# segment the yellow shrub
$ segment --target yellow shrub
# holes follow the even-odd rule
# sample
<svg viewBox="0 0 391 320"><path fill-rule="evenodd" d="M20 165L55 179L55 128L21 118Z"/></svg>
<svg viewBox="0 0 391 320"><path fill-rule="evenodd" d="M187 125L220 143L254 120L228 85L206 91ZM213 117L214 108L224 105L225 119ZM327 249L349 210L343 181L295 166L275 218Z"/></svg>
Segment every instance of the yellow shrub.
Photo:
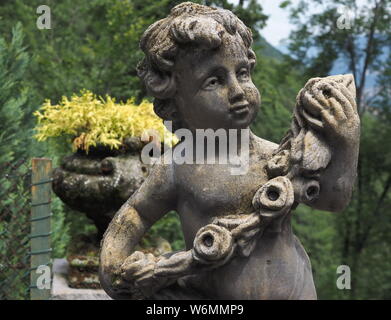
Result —
<svg viewBox="0 0 391 320"><path fill-rule="evenodd" d="M177 138L166 129L161 119L157 117L153 110L153 105L147 101L143 101L139 106L135 105L133 98L124 103L115 103L115 100L107 95L106 100L102 98L98 98L92 92L85 90L81 90L81 96L74 94L70 100L64 96L58 105L51 105L50 100L46 100L40 109L34 113L38 120L36 139L40 141L65 135L71 136L73 140L73 150L81 149L87 152L91 146L104 145L116 150L122 145L123 141L126 137L141 137L144 132L153 129L159 133L160 140L171 146L177 143Z"/></svg>

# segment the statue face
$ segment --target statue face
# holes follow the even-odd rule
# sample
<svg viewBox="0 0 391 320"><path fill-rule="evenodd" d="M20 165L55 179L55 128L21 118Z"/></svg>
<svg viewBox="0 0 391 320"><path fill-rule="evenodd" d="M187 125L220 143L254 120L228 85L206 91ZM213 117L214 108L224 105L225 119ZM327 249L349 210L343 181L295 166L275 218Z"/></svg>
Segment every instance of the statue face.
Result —
<svg viewBox="0 0 391 320"><path fill-rule="evenodd" d="M210 128L216 130L220 128L229 129L240 129L247 128L255 118L260 102L260 94L251 79L249 60L247 56L247 50L241 38L237 36L225 35L221 45L215 50L196 50L191 53L189 49L185 54L178 56L174 72L176 78L177 90L175 101L179 115L184 125L190 130Z"/></svg>

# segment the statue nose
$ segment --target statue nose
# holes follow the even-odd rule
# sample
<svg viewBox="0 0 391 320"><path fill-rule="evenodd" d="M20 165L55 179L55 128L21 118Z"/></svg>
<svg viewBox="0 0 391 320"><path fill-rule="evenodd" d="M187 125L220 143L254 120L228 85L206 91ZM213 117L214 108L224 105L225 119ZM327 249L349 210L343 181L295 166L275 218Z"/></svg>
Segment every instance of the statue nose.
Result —
<svg viewBox="0 0 391 320"><path fill-rule="evenodd" d="M232 82L229 89L229 96L228 98L230 103L233 104L240 102L244 100L245 95L244 91L237 80L236 79L232 81Z"/></svg>

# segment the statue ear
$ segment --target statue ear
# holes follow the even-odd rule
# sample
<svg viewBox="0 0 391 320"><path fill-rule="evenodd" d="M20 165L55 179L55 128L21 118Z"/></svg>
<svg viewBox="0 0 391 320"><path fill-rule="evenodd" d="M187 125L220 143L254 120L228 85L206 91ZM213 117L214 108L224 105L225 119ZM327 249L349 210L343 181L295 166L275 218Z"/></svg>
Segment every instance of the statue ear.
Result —
<svg viewBox="0 0 391 320"><path fill-rule="evenodd" d="M150 68L145 74L143 78L147 90L149 94L158 99L166 99L171 98L175 94L176 88L174 76L169 72L160 72Z"/></svg>

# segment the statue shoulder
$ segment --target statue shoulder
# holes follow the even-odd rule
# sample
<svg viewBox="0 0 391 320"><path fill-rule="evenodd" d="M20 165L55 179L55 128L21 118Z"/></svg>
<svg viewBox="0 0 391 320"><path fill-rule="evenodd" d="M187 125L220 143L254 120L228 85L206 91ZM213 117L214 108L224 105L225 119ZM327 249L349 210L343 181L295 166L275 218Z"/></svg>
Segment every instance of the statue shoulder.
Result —
<svg viewBox="0 0 391 320"><path fill-rule="evenodd" d="M256 152L260 155L262 159L270 159L279 146L279 145L275 143L259 137L255 135L253 135L254 142L253 145L255 150L256 148Z"/></svg>

